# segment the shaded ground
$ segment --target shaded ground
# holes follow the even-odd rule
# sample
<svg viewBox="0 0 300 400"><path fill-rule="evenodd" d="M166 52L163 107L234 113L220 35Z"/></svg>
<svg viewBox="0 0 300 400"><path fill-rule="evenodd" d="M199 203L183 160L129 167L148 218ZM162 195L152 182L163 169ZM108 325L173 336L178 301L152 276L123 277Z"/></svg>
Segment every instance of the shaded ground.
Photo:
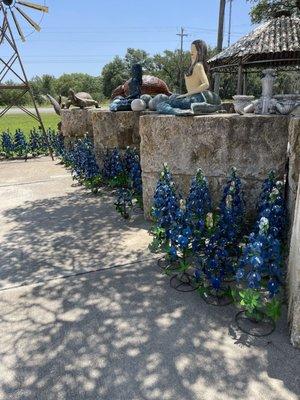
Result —
<svg viewBox="0 0 300 400"><path fill-rule="evenodd" d="M298 399L300 394L299 370L300 366L300 352L292 348L289 342L285 315L274 333L267 339L253 339L239 332L232 322L235 312L234 307L215 308L204 303L196 293L180 294L169 287L167 278L161 275L152 256L147 252L147 224L137 215L132 222L125 222L116 215L110 196L93 197L73 185L65 169L44 159L27 162L0 163L0 288L0 399L29 400L83 399L88 400L140 400L144 399L193 400L245 399L286 400Z"/></svg>

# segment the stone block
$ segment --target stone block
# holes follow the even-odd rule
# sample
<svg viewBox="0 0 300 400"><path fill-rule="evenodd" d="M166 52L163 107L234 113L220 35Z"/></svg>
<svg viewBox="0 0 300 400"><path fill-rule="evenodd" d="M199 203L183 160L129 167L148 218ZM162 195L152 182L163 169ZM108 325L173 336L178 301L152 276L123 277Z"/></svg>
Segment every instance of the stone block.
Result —
<svg viewBox="0 0 300 400"><path fill-rule="evenodd" d="M298 186L298 182L300 171L300 118L293 117L295 118L291 118L289 126L289 162L288 185L288 206L289 214L290 226L292 226L294 215Z"/></svg>
<svg viewBox="0 0 300 400"><path fill-rule="evenodd" d="M69 141L74 141L75 138L80 138L86 135L93 139L93 127L91 119L91 115L90 113L91 109L87 108L87 109L74 108L72 109L64 109L61 111L62 127L61 126L62 133L68 142L68 138L72 138Z"/></svg>
<svg viewBox="0 0 300 400"><path fill-rule="evenodd" d="M95 150L98 164L102 165L103 157L107 149L112 149L116 147L123 151L127 147L135 147L139 152L140 146L139 123L141 115L149 114L151 112L139 112L125 111L115 112L96 110L90 110L90 119L93 127L93 131Z"/></svg>
<svg viewBox="0 0 300 400"><path fill-rule="evenodd" d="M288 126L289 118L285 116L269 116L226 114L216 114L193 117L180 117L157 115L140 117L141 155L143 181L145 216L149 217L155 185L164 162L168 163L180 192L185 196L187 195L191 178L199 167L203 170L208 179L215 205L219 203L223 187L232 166L236 167L244 185L246 202L249 215L253 215L262 183L272 168L280 178L284 177L287 158Z"/></svg>
<svg viewBox="0 0 300 400"><path fill-rule="evenodd" d="M296 196L294 220L291 239L290 248L288 271L288 283L289 305L289 319L291 334L291 341L294 346L300 348L300 177L298 174L298 195Z"/></svg>

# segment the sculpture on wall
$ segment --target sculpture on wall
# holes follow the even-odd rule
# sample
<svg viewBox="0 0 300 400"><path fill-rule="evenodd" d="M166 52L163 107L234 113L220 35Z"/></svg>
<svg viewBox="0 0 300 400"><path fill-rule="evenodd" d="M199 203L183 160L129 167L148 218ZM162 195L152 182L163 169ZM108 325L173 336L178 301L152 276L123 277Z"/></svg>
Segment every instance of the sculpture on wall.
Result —
<svg viewBox="0 0 300 400"><path fill-rule="evenodd" d="M97 101L93 100L92 96L88 93L84 92L75 93L74 90L70 89L69 92L68 99L65 106L68 110L69 109L71 105L81 108L81 109L94 106L99 109L99 104Z"/></svg>
<svg viewBox="0 0 300 400"><path fill-rule="evenodd" d="M149 75L142 75L142 82L141 91L142 95L149 95L154 96L158 94L164 94L168 96L172 94L169 89L166 83L162 80L156 77ZM129 88L131 80L127 80L124 84L117 87L112 93L111 98L114 99L119 96L126 97L129 95Z"/></svg>
<svg viewBox="0 0 300 400"><path fill-rule="evenodd" d="M60 102L55 99L49 94L47 94L47 97L52 105L54 109L56 114L60 116L61 116L61 111L62 107L60 103Z"/></svg>
<svg viewBox="0 0 300 400"><path fill-rule="evenodd" d="M160 114L181 115L188 115L205 114L215 112L221 110L221 99L217 94L209 90L209 81L207 76L208 72L207 55L207 46L205 42L201 40L195 40L191 46L191 64L185 78L187 93L182 95L173 95L166 101L157 102L156 109Z"/></svg>
<svg viewBox="0 0 300 400"><path fill-rule="evenodd" d="M236 112L240 114L254 113L263 115L274 114L289 115L300 103L300 95L295 94L291 94L273 95L273 90L276 79L276 71L273 69L266 69L262 71L263 75L262 80L262 95L260 99L254 100L254 96L242 96L238 95L233 97L235 102L234 105Z"/></svg>
<svg viewBox="0 0 300 400"><path fill-rule="evenodd" d="M132 77L128 84L128 95L125 97L119 97L114 100L110 105L110 111L131 111L131 104L133 100L141 98L142 92L141 88L143 83L142 78L142 66L139 64L134 64L132 67Z"/></svg>
<svg viewBox="0 0 300 400"><path fill-rule="evenodd" d="M82 109L89 107L95 106L96 108L100 108L100 106L98 102L94 100L93 100L92 96L88 93L84 92L75 93L74 90L70 89L68 98L64 98L61 96L59 96L59 100L54 99L51 95L47 94L47 96L53 107L57 115L61 115L61 110L66 108L68 109L72 106L81 108Z"/></svg>

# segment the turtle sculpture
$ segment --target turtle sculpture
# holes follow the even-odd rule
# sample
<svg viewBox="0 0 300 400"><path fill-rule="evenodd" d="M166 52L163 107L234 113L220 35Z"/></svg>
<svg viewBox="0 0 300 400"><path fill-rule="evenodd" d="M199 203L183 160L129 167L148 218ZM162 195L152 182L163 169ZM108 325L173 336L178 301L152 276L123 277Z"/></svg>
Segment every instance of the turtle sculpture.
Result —
<svg viewBox="0 0 300 400"><path fill-rule="evenodd" d="M58 101L51 96L52 95L47 94L47 96L49 100L53 106L55 111L57 115L61 115L61 110L66 108L69 109L71 105L82 108L95 106L96 108L100 108L99 103L92 98L90 94L84 92L80 92L76 94L75 93L74 91L70 89L68 98L67 98L60 96L59 97Z"/></svg>
<svg viewBox="0 0 300 400"><path fill-rule="evenodd" d="M93 100L92 96L88 93L84 92L75 93L74 90L70 89L69 91L68 100L66 101L65 108L69 109L71 105L75 106L76 107L82 108L95 106L96 108L100 108L99 104L97 101Z"/></svg>
<svg viewBox="0 0 300 400"><path fill-rule="evenodd" d="M166 83L162 80L156 77L149 75L143 75L142 79L142 83L141 90L142 94L146 94L154 96L158 94L165 94L169 96L172 94L169 89ZM124 84L117 87L112 93L111 98L114 99L119 96L126 97L129 95L130 91L129 86L131 80L127 80Z"/></svg>
<svg viewBox="0 0 300 400"><path fill-rule="evenodd" d="M52 105L54 109L56 114L60 116L61 114L62 105L61 104L61 97L58 102L56 99L55 99L49 94L47 94L47 96Z"/></svg>

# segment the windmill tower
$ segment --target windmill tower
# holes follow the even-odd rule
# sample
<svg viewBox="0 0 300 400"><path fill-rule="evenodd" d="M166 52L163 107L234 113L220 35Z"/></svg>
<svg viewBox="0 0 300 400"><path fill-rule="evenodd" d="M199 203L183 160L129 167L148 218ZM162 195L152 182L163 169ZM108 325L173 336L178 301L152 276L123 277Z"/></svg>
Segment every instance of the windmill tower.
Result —
<svg viewBox="0 0 300 400"><path fill-rule="evenodd" d="M38 121L44 135L50 151L51 157L52 155L45 128L34 97L32 89L29 83L21 57L17 45L15 37L18 35L24 43L26 39L25 29L29 27L40 32L40 25L33 20L32 13L39 14L48 12L48 7L22 0L0 0L0 91L0 95L6 90L11 90L15 95L13 98L0 113L0 118L6 114L13 106L17 106L29 116ZM28 93L32 100L34 111L32 111L18 102ZM13 77L13 83L5 83L7 76ZM2 55L5 50L5 59Z"/></svg>

